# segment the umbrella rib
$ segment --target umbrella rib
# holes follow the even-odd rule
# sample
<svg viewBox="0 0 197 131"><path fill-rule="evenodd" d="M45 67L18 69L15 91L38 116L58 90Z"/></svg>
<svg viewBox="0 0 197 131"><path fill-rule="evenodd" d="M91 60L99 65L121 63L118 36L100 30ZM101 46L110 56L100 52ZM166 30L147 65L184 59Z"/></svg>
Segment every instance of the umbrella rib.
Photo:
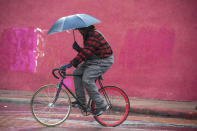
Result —
<svg viewBox="0 0 197 131"><path fill-rule="evenodd" d="M76 15L80 18L80 22L81 21L87 26L85 27L89 26L87 25L79 14Z"/></svg>
<svg viewBox="0 0 197 131"><path fill-rule="evenodd" d="M63 30L65 21L64 21L62 25L61 26L61 30ZM62 17L66 20L65 18L67 17Z"/></svg>

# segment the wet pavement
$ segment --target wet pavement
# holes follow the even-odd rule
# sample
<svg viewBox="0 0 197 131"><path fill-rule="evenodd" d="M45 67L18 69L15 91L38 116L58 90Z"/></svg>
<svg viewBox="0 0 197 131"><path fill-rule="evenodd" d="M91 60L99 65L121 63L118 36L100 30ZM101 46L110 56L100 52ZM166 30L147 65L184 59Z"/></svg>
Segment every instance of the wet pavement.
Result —
<svg viewBox="0 0 197 131"><path fill-rule="evenodd" d="M196 111L197 102L195 101L169 101L161 100L145 99L130 97L131 112L134 113L149 115L155 115L160 116L173 117L191 119L196 119L197 121L197 109ZM32 96L34 92L25 91L7 90L0 90L0 102L9 103L25 104L29 104Z"/></svg>
<svg viewBox="0 0 197 131"><path fill-rule="evenodd" d="M148 115L131 114L128 118L124 123L117 127L104 127L97 123L91 115L86 117L82 115L78 109L73 109L69 117L65 122L60 125L56 127L45 127L36 121L33 117L31 113L30 106L29 104L16 104L10 103L0 102L0 130L3 131L111 131L109 130L118 131L126 131L130 130L135 131L156 131L160 130L171 131L193 131L197 130L197 120L193 120L176 118L162 117Z"/></svg>

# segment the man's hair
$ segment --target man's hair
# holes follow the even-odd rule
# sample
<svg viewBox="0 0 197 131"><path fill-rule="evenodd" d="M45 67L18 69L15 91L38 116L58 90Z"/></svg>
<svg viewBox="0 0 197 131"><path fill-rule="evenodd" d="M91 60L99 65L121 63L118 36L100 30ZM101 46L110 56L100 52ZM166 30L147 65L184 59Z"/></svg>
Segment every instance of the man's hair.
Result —
<svg viewBox="0 0 197 131"><path fill-rule="evenodd" d="M80 30L84 30L88 31L95 30L95 26L93 25L89 25L91 26L80 28L77 29Z"/></svg>

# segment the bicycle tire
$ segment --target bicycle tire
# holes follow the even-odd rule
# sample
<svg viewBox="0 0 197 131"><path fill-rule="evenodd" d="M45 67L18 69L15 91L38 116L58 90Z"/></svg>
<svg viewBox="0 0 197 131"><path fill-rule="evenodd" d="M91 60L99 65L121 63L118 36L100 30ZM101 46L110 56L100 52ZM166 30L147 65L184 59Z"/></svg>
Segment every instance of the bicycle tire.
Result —
<svg viewBox="0 0 197 131"><path fill-rule="evenodd" d="M31 109L33 116L37 121L43 125L50 127L56 126L64 122L68 117L71 111L71 101L70 97L67 92L63 89L61 89L61 91L57 100L55 104L53 106L52 102L54 99L57 92L58 86L56 85L45 85L36 91L32 97L31 102Z"/></svg>
<svg viewBox="0 0 197 131"><path fill-rule="evenodd" d="M106 98L104 96L104 91L105 91L111 103L111 104L108 110L103 113L102 115L98 116L94 116L94 119L99 123L104 126L113 127L117 126L124 122L127 118L129 114L130 110L130 103L129 99L127 95L121 88L114 86L106 86L103 88L99 89L100 94L102 95L107 105ZM92 104L93 112L94 110L95 105L93 102Z"/></svg>

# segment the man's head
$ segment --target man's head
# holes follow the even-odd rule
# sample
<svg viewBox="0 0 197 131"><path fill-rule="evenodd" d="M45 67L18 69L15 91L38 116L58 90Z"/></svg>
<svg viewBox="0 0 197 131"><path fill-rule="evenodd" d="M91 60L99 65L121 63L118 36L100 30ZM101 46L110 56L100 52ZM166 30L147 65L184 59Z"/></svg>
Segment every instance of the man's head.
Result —
<svg viewBox="0 0 197 131"><path fill-rule="evenodd" d="M78 31L79 29L79 31L82 35L86 35L89 31L95 30L95 26L93 25L89 25L91 26L81 28L77 28Z"/></svg>

